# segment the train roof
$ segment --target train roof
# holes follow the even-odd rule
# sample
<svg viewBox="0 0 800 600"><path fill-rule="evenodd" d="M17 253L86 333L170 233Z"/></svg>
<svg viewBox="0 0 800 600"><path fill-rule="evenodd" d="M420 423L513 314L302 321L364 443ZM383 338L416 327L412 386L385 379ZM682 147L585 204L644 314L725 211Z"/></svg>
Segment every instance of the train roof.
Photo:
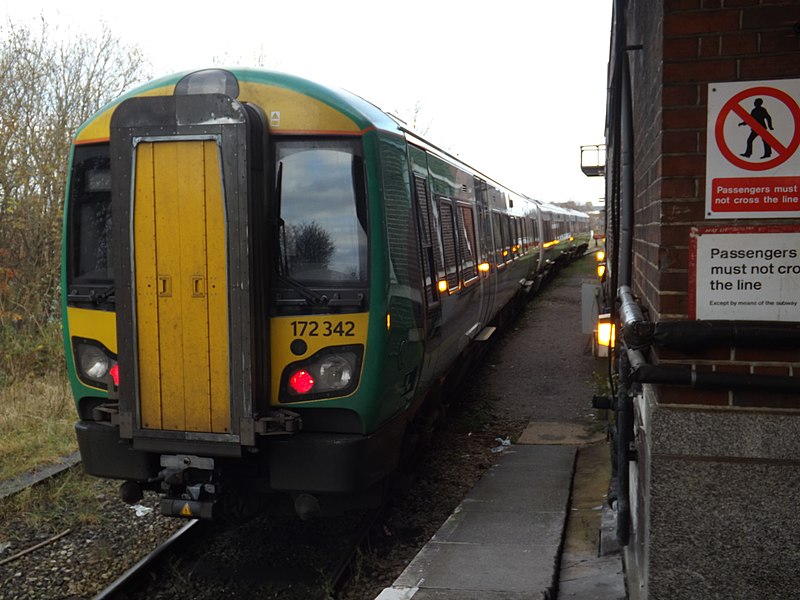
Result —
<svg viewBox="0 0 800 600"><path fill-rule="evenodd" d="M359 135L369 130L379 130L402 136L401 128L396 121L373 104L348 91L328 86L303 78L275 71L249 68L232 68L180 72L155 79L133 89L110 102L84 123L75 134L75 143L87 143L108 139L111 115L120 103L131 97L169 95L189 92L183 91L191 86L190 78L197 77L197 86L203 85L202 76L226 74L233 78L236 99L257 104L265 111L272 130L283 133ZM178 90L178 83L188 81L190 82Z"/></svg>
<svg viewBox="0 0 800 600"><path fill-rule="evenodd" d="M320 134L361 135L369 131L379 131L403 137L412 143L418 144L491 183L510 196L539 206L552 212L566 214L566 210L515 192L410 130L398 119L361 97L348 91L282 72L252 68L239 68L183 71L152 80L129 91L107 104L84 123L75 134L74 143L79 144L107 141L110 136L110 121L116 107L129 98L140 96L156 96L198 92L193 89L205 86L222 86L219 90L242 101L255 103L264 110L271 132L286 134Z"/></svg>

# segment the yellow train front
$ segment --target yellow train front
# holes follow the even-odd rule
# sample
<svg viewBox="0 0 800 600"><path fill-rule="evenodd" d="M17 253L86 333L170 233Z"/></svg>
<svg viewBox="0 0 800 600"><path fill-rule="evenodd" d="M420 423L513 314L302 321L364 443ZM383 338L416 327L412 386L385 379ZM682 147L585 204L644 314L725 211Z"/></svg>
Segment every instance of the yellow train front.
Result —
<svg viewBox="0 0 800 600"><path fill-rule="evenodd" d="M291 76L264 71L216 69L175 75L151 82L107 106L81 127L74 139L65 213L63 291L64 335L71 381L79 416L76 429L85 471L94 475L124 480L122 498L136 502L146 488L162 493L161 510L168 515L209 518L221 512L246 512L277 491L293 499L301 514L370 500L402 457L426 399L438 398L454 366L491 333L503 308L534 284L544 262L539 205L502 187L410 133L376 107L355 96Z"/></svg>

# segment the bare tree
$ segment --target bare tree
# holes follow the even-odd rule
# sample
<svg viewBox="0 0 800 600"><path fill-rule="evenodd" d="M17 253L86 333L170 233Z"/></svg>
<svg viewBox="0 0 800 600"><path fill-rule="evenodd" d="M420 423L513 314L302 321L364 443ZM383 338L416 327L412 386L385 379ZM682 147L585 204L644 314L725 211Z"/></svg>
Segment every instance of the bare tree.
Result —
<svg viewBox="0 0 800 600"><path fill-rule="evenodd" d="M295 227L294 232L296 246L296 260L300 263L311 263L321 265L327 267L335 250L335 245L329 233L322 227L313 220L309 223L304 223Z"/></svg>
<svg viewBox="0 0 800 600"><path fill-rule="evenodd" d="M61 233L68 160L71 137L80 124L110 100L146 78L144 57L138 48L125 46L104 25L99 36L70 35L68 41L55 41L43 17L39 29L7 23L0 27L0 333L10 324L24 324L40 329L59 315Z"/></svg>

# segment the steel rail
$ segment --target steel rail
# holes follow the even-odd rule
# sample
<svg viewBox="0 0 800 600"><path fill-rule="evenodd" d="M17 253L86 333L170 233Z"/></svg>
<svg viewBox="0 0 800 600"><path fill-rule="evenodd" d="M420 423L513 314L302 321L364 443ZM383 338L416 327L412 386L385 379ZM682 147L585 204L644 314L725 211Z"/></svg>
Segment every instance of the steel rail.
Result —
<svg viewBox="0 0 800 600"><path fill-rule="evenodd" d="M201 521L194 519L188 522L176 532L160 545L130 568L118 578L109 586L95 596L93 600L108 600L113 598L131 586L135 585L139 577L145 573L146 568L154 564L159 560L180 541L185 541Z"/></svg>

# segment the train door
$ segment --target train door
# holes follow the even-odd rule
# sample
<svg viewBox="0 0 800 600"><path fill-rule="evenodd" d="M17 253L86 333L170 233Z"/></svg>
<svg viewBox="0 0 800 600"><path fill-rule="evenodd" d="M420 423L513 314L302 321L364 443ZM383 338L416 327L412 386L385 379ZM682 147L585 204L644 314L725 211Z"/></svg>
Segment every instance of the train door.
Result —
<svg viewBox="0 0 800 600"><path fill-rule="evenodd" d="M494 241L492 235L492 221L488 201L487 185L485 181L475 177L474 185L478 215L479 262L488 266L493 264ZM492 266L486 275L481 275L480 321L485 327L491 319L493 311L494 299L496 294L497 278L495 270Z"/></svg>
<svg viewBox="0 0 800 600"><path fill-rule="evenodd" d="M254 112L227 95L197 94L129 99L116 108L111 125L112 191L120 379L119 392L122 437L132 437L136 448L169 451L170 443L192 441L212 454L238 454L240 444L254 444L253 399L266 384L251 385L253 373L258 382L266 371L259 367L266 334L266 316L255 310L266 291L251 284L251 276L260 260L253 234L259 230L258 221L251 222L264 202L253 174L263 172L261 149L265 130Z"/></svg>
<svg viewBox="0 0 800 600"><path fill-rule="evenodd" d="M425 334L426 340L434 337L441 323L441 305L440 296L441 292L438 286L438 273L441 268L442 262L441 251L437 243L435 231L433 209L426 179L414 174L415 209L419 234L420 253L425 302Z"/></svg>
<svg viewBox="0 0 800 600"><path fill-rule="evenodd" d="M213 140L189 140L181 141L141 141L134 150L133 251L133 288L141 425L143 429L224 433L231 432L229 389L229 357L226 240L219 148Z"/></svg>

